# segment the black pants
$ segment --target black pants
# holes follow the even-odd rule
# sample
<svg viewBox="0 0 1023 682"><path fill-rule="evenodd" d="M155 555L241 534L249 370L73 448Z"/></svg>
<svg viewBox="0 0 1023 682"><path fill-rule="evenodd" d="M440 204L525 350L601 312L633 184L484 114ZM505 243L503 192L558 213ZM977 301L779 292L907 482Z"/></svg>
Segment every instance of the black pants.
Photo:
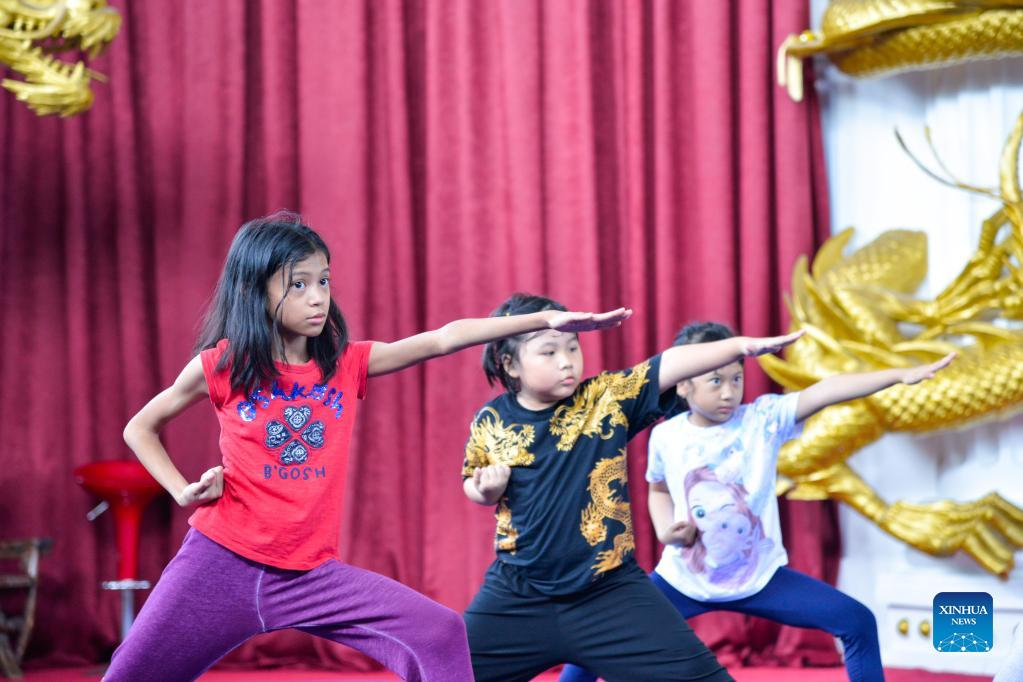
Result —
<svg viewBox="0 0 1023 682"><path fill-rule="evenodd" d="M487 573L483 586L464 613L476 682L524 682L557 664L569 662L580 665L611 682L723 681L732 679L705 645L699 640L672 605L634 562L616 569L583 592L562 596L550 596L537 592L511 568L496 560Z"/></svg>

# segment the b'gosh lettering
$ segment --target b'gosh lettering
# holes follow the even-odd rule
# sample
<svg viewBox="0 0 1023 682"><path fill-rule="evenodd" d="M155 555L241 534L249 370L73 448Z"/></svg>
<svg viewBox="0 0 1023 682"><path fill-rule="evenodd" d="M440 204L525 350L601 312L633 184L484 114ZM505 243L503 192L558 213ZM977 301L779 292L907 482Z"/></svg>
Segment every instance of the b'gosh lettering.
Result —
<svg viewBox="0 0 1023 682"><path fill-rule="evenodd" d="M326 384L314 384L310 389L296 382L289 392L285 392L276 380L271 384L269 397L264 393L264 389L258 388L249 395L247 401L240 402L237 407L239 417L246 422L252 422L256 417L258 408L267 409L272 401L278 399L286 401L292 401L300 399L308 399L316 401L321 401L323 405L334 411L336 419L340 419L343 412L343 406L341 402L344 393L334 388L328 388Z"/></svg>
<svg viewBox="0 0 1023 682"><path fill-rule="evenodd" d="M264 466L264 480L276 479L285 480L308 480L312 478L318 479L326 477L326 466L315 467L307 466L286 466L270 465L268 464Z"/></svg>

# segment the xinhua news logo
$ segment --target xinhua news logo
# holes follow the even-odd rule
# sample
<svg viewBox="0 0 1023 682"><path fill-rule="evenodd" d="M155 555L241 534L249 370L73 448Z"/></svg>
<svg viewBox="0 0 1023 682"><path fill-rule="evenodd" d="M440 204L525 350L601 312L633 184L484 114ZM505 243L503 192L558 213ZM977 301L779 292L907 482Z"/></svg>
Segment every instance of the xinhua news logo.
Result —
<svg viewBox="0 0 1023 682"><path fill-rule="evenodd" d="M990 594L983 592L944 592L936 595L933 601L933 644L936 650L943 653L990 652L993 646L993 601Z"/></svg>

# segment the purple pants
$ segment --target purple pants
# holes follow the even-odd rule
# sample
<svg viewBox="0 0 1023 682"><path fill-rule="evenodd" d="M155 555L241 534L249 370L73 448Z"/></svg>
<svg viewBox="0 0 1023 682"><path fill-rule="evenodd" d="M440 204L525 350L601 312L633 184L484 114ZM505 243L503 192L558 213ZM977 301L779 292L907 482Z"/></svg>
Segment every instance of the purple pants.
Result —
<svg viewBox="0 0 1023 682"><path fill-rule="evenodd" d="M191 528L178 553L167 566L124 641L115 652L104 680L108 682L148 680L193 680L238 645L256 634L288 628L294 628L350 646L376 659L406 680L433 682L473 681L465 628L460 615L389 578L333 560L307 571L283 570L245 559Z"/></svg>

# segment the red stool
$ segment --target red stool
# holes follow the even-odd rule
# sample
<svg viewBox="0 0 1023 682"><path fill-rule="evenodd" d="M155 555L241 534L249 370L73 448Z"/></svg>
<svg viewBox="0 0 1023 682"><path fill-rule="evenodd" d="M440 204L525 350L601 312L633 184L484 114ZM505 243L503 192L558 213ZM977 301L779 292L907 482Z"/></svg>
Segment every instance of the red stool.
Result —
<svg viewBox="0 0 1023 682"><path fill-rule="evenodd" d="M146 506L163 489L140 463L134 460L111 460L88 463L74 470L75 480L86 489L103 499L104 503L113 509L117 544L118 559L117 580L102 582L102 589L121 591L121 637L123 641L134 619L134 590L147 589L152 585L147 581L137 579L137 556L141 516ZM92 520L106 509L102 504L88 516Z"/></svg>

